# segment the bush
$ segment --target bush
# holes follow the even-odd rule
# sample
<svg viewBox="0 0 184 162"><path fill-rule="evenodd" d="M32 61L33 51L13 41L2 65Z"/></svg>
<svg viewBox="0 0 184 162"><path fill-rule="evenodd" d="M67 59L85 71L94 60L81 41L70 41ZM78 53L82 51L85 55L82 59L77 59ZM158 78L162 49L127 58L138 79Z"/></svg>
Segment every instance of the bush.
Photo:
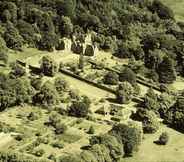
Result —
<svg viewBox="0 0 184 162"><path fill-rule="evenodd" d="M6 43L7 47L15 50L21 50L23 45L23 39L20 35L18 31L12 23L8 22L6 26L6 30L4 34L4 39Z"/></svg>
<svg viewBox="0 0 184 162"><path fill-rule="evenodd" d="M41 78L37 78L33 77L32 79L31 77L31 84L33 88L34 86L35 90L39 90L37 91L41 90L42 84L42 79Z"/></svg>
<svg viewBox="0 0 184 162"><path fill-rule="evenodd" d="M124 156L123 144L119 141L118 141L116 137L109 134L103 134L105 135L96 136L92 136L90 139L90 145L101 144L105 145L109 150L110 151L109 153L111 157L112 160L117 161Z"/></svg>
<svg viewBox="0 0 184 162"><path fill-rule="evenodd" d="M72 52L78 54L83 54L83 45L81 43L77 42L72 42L71 49Z"/></svg>
<svg viewBox="0 0 184 162"><path fill-rule="evenodd" d="M34 151L33 154L38 157L44 156L42 155L46 152L42 149L38 149Z"/></svg>
<svg viewBox="0 0 184 162"><path fill-rule="evenodd" d="M66 92L69 88L69 86L67 82L61 77L57 77L55 80L55 85L56 89L59 94L63 94L63 92Z"/></svg>
<svg viewBox="0 0 184 162"><path fill-rule="evenodd" d="M163 132L160 136L158 142L160 145L166 145L168 143L169 139L169 134L167 132Z"/></svg>
<svg viewBox="0 0 184 162"><path fill-rule="evenodd" d="M141 145L142 137L142 130L136 126L121 124L117 124L119 125L114 125L111 131L111 134L115 136L124 146L125 156L132 156L136 151L137 153L140 143Z"/></svg>
<svg viewBox="0 0 184 162"><path fill-rule="evenodd" d="M32 112L26 117L31 121L38 120L40 116L39 116L38 112Z"/></svg>
<svg viewBox="0 0 184 162"><path fill-rule="evenodd" d="M126 104L130 102L132 100L133 94L133 88L130 83L126 82L124 82L120 85L119 86L119 87L116 93L116 98L118 103L122 104Z"/></svg>
<svg viewBox="0 0 184 162"><path fill-rule="evenodd" d="M89 105L81 101L74 101L70 107L68 111L69 113L69 115L77 117L87 117L87 116L89 112Z"/></svg>
<svg viewBox="0 0 184 162"><path fill-rule="evenodd" d="M51 112L49 116L49 120L48 123L54 127L56 126L56 124L61 122L61 117L57 112L53 111L54 112Z"/></svg>
<svg viewBox="0 0 184 162"><path fill-rule="evenodd" d="M16 63L14 63L11 65L12 67L10 74L11 78L18 78L24 76L26 73L26 71L24 67Z"/></svg>
<svg viewBox="0 0 184 162"><path fill-rule="evenodd" d="M104 80L104 84L106 84L117 85L119 80L119 78L118 74L117 74L114 72L108 72L104 77L103 82Z"/></svg>
<svg viewBox="0 0 184 162"><path fill-rule="evenodd" d="M159 105L158 100L158 96L157 95L152 88L149 88L147 91L147 92L144 97L144 101L143 106L144 107L149 110L153 110L153 111L157 112L160 106Z"/></svg>
<svg viewBox="0 0 184 162"><path fill-rule="evenodd" d="M94 47L90 45L87 45L84 53L85 56L94 56Z"/></svg>
<svg viewBox="0 0 184 162"><path fill-rule="evenodd" d="M48 157L48 159L52 160L52 161L56 162L57 158L56 159L56 154L54 152L52 155L51 153Z"/></svg>
<svg viewBox="0 0 184 162"><path fill-rule="evenodd" d="M25 43L26 43L33 46L34 48L35 44L35 40L36 42L35 38L35 34L36 34L34 29L32 25L23 20L19 20L17 24L17 27L20 33L20 34L23 38Z"/></svg>
<svg viewBox="0 0 184 162"><path fill-rule="evenodd" d="M93 126L90 126L90 127L87 133L90 134L94 134L95 132L95 130Z"/></svg>
<svg viewBox="0 0 184 162"><path fill-rule="evenodd" d="M59 102L59 97L58 92L57 92L55 87L54 86L51 82L47 81L48 82L45 82L43 86L41 88L40 92L37 93L33 98L34 104L37 104L42 105L47 107L57 105Z"/></svg>
<svg viewBox="0 0 184 162"><path fill-rule="evenodd" d="M131 69L127 67L128 68L125 68L121 71L119 76L119 80L122 82L126 81L132 84L133 85L137 84L136 83L136 75Z"/></svg>
<svg viewBox="0 0 184 162"><path fill-rule="evenodd" d="M153 133L157 132L157 131L159 128L159 123L158 118L154 112L152 111L147 110L143 108L139 108L136 113L131 116L131 118L135 120L140 121L142 122L143 128L144 133Z"/></svg>
<svg viewBox="0 0 184 162"><path fill-rule="evenodd" d="M54 33L48 32L46 32L42 34L41 38L38 43L38 46L40 50L45 50L51 52L55 51L54 50L54 46L55 47L57 46L59 41L57 35Z"/></svg>
<svg viewBox="0 0 184 162"><path fill-rule="evenodd" d="M2 83L2 87L0 87L0 106L1 110L3 110L8 107L19 105L21 105L25 103L29 104L32 103L32 97L34 96L35 92L33 88L31 86L29 80L25 77L21 77L23 78L11 79L7 78L6 82Z"/></svg>
<svg viewBox="0 0 184 162"><path fill-rule="evenodd" d="M44 56L43 58L42 56L40 68L42 72L44 75L53 77L58 71L58 68L56 63L52 58L48 56Z"/></svg>
<svg viewBox="0 0 184 162"><path fill-rule="evenodd" d="M57 122L55 126L55 133L58 134L62 134L66 132L67 128L67 126L61 122Z"/></svg>
<svg viewBox="0 0 184 162"><path fill-rule="evenodd" d="M60 141L56 141L53 143L52 144L53 147L61 149L64 148L64 144Z"/></svg>
<svg viewBox="0 0 184 162"><path fill-rule="evenodd" d="M162 59L164 60L160 63L158 72L159 76L159 81L162 83L168 84L172 84L176 79L176 73L174 65L174 60L173 60L167 56L166 56Z"/></svg>
<svg viewBox="0 0 184 162"><path fill-rule="evenodd" d="M56 46L56 50L65 50L65 44L64 40L59 40L58 44Z"/></svg>

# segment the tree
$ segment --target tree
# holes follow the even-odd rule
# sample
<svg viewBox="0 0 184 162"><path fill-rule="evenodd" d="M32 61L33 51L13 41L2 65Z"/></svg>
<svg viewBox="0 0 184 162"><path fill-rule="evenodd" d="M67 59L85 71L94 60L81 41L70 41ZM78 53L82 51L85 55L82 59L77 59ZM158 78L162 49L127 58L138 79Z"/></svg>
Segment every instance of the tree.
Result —
<svg viewBox="0 0 184 162"><path fill-rule="evenodd" d="M6 43L2 37L0 37L0 60L4 62L6 64L8 61L8 57Z"/></svg>
<svg viewBox="0 0 184 162"><path fill-rule="evenodd" d="M42 157L43 155L44 153L45 155L45 151L42 149L38 149L34 150L33 154L38 157Z"/></svg>
<svg viewBox="0 0 184 162"><path fill-rule="evenodd" d="M10 12L11 18L12 19L10 19L12 23L16 24L17 20L17 12L18 10L16 4L12 2L7 2L9 1L5 2L7 1L3 2L3 7L4 9L9 11L8 15Z"/></svg>
<svg viewBox="0 0 184 162"><path fill-rule="evenodd" d="M160 50L154 49L156 50L151 51L153 50L149 50L149 51L146 55L145 59L145 63L146 67L148 67L150 69L155 70L159 69L159 64L161 63L162 59L163 52Z"/></svg>
<svg viewBox="0 0 184 162"><path fill-rule="evenodd" d="M39 91L41 89L42 83L42 79L41 78L37 78L33 77L32 79L31 77L31 84L33 88L36 88L34 89Z"/></svg>
<svg viewBox="0 0 184 162"><path fill-rule="evenodd" d="M136 75L130 68L126 67L127 68L122 69L119 75L119 80L122 82L126 81L132 84L133 85L137 84L136 83Z"/></svg>
<svg viewBox="0 0 184 162"><path fill-rule="evenodd" d="M115 136L120 141L124 146L125 155L128 156L132 156L136 151L137 153L140 143L141 145L142 137L142 133L141 129L137 126L133 125L117 124L118 125L114 125L111 131L111 134Z"/></svg>
<svg viewBox="0 0 184 162"><path fill-rule="evenodd" d="M131 56L130 50L129 50L128 46L124 43L119 43L117 46L117 48L114 53L113 55L119 58L130 58Z"/></svg>
<svg viewBox="0 0 184 162"><path fill-rule="evenodd" d="M58 134L63 134L65 131L66 133L67 127L64 123L60 122L57 122L55 126L55 133Z"/></svg>
<svg viewBox="0 0 184 162"><path fill-rule="evenodd" d="M11 12L10 14L9 10L5 9L7 10L4 10L1 16L2 19L4 23L8 23L6 22L11 21Z"/></svg>
<svg viewBox="0 0 184 162"><path fill-rule="evenodd" d="M31 102L32 104L32 97L33 97L35 93L34 94L34 89L31 87L30 82L26 77L12 79L7 77L5 78L4 79L5 83L1 83L0 92L0 109L3 110L7 108L8 107L19 105L26 103L30 104ZM2 81L2 78L1 79Z"/></svg>
<svg viewBox="0 0 184 162"><path fill-rule="evenodd" d="M116 84L118 84L119 78L118 74L117 74L114 72L108 72L104 77L103 81L104 79L104 84L118 85Z"/></svg>
<svg viewBox="0 0 184 162"><path fill-rule="evenodd" d="M90 126L89 131L88 129L88 134L94 134L95 132L95 130L93 126Z"/></svg>
<svg viewBox="0 0 184 162"><path fill-rule="evenodd" d="M83 54L80 54L79 61L79 69L83 70L84 68L84 61L85 63L84 58Z"/></svg>
<svg viewBox="0 0 184 162"><path fill-rule="evenodd" d="M57 77L55 80L55 84L54 82L57 91L58 91L59 94L63 94L63 92L67 91L69 88L69 86L67 82L65 81L67 80L63 80L65 79L61 77Z"/></svg>
<svg viewBox="0 0 184 162"><path fill-rule="evenodd" d="M144 133L155 133L159 128L159 123L158 118L154 112L149 110L147 110L143 108L139 108L136 113L131 116L132 119L134 120L141 121L143 126L143 129Z"/></svg>
<svg viewBox="0 0 184 162"><path fill-rule="evenodd" d="M84 53L85 56L94 56L95 51L94 53L94 47L91 45L87 45Z"/></svg>
<svg viewBox="0 0 184 162"><path fill-rule="evenodd" d="M70 107L68 113L69 111L69 115L79 117L79 118L82 117L86 117L88 115L89 111L89 106L85 103L81 101L74 101Z"/></svg>
<svg viewBox="0 0 184 162"><path fill-rule="evenodd" d="M79 25L83 27L85 31L88 29L93 29L91 30L97 31L100 26L100 21L98 17L89 13L85 12L86 13L83 13L79 15L78 16L78 21Z"/></svg>
<svg viewBox="0 0 184 162"><path fill-rule="evenodd" d="M123 104L129 103L131 100L133 96L133 88L130 83L126 82L123 82L119 87L116 93L116 98L118 103Z"/></svg>
<svg viewBox="0 0 184 162"><path fill-rule="evenodd" d="M17 28L18 28L20 34L24 40L24 42L30 45L34 46L36 45L35 41L36 41L35 33L36 35L36 33L32 25L23 20L18 20L17 24Z"/></svg>
<svg viewBox="0 0 184 162"><path fill-rule="evenodd" d="M176 100L174 106L172 103L172 106L165 112L164 117L164 123L168 124L168 125L177 130L181 132L184 132L184 98L182 96L178 96Z"/></svg>
<svg viewBox="0 0 184 162"><path fill-rule="evenodd" d="M46 51L52 52L54 51L54 47L56 47L59 41L57 35L53 32L44 32L42 35L40 42L38 43L39 49L44 50L48 50Z"/></svg>
<svg viewBox="0 0 184 162"><path fill-rule="evenodd" d="M4 39L8 48L14 49L17 50L21 50L21 49L23 45L23 39L20 35L19 32L14 26L11 22L8 22L6 25L6 30L4 34Z"/></svg>
<svg viewBox="0 0 184 162"><path fill-rule="evenodd" d="M70 39L70 37L73 32L73 25L70 18L68 17L62 16L61 21L60 28L60 32L63 37L69 37Z"/></svg>
<svg viewBox="0 0 184 162"><path fill-rule="evenodd" d="M58 69L56 62L50 57L48 56L44 56L43 58L42 56L40 68L43 74L47 76L54 76L56 73Z"/></svg>
<svg viewBox="0 0 184 162"><path fill-rule="evenodd" d="M68 16L72 18L75 16L75 11L74 13L76 5L76 1L74 0L63 0L61 4L61 8L62 6L61 10L63 10L59 12L62 12L62 15Z"/></svg>
<svg viewBox="0 0 184 162"><path fill-rule="evenodd" d="M162 145L166 145L168 143L169 139L169 134L167 132L163 132L160 136L158 142L158 143Z"/></svg>
<svg viewBox="0 0 184 162"><path fill-rule="evenodd" d="M123 145L121 141L117 141L119 140L114 136L108 133L108 134L101 135L97 136L92 136L90 139L90 145L101 144L105 145L109 150L109 152L110 156L113 161L117 161L124 156L124 154Z"/></svg>
<svg viewBox="0 0 184 162"><path fill-rule="evenodd" d="M43 86L41 88L40 92L39 92L34 96L33 100L35 104L39 104L47 107L57 105L59 101L59 99L58 92L57 92L55 87L54 86L51 82L47 81L48 82L45 82Z"/></svg>
<svg viewBox="0 0 184 162"><path fill-rule="evenodd" d="M159 76L159 81L162 83L170 84L174 82L176 79L176 71L175 69L173 60L167 56L166 56L162 59L164 60L160 63L158 72Z"/></svg>
<svg viewBox="0 0 184 162"><path fill-rule="evenodd" d="M33 88L30 83L30 80L26 77L22 77L24 78L12 79L15 80L14 86L8 85L12 88L13 87L15 92L16 92L16 105L20 105L25 103L30 104L32 103L32 98L35 94L35 92Z"/></svg>
<svg viewBox="0 0 184 162"><path fill-rule="evenodd" d="M90 162L88 161L92 162L96 162L97 160L95 156L92 152L88 150L83 150L85 151L82 151L80 155L81 159L81 162Z"/></svg>
<svg viewBox="0 0 184 162"><path fill-rule="evenodd" d="M13 63L15 64L12 64L12 68L10 73L10 77L14 78L18 78L26 75L26 71L24 67L17 63Z"/></svg>
<svg viewBox="0 0 184 162"><path fill-rule="evenodd" d="M159 108L158 97L157 95L152 88L149 88L147 91L147 92L144 97L144 101L143 106L144 107L149 110L153 110L153 111L157 112Z"/></svg>
<svg viewBox="0 0 184 162"><path fill-rule="evenodd" d="M48 124L54 127L56 127L57 122L58 123L61 123L61 114L60 116L57 112L53 111L49 114L49 119Z"/></svg>
<svg viewBox="0 0 184 162"><path fill-rule="evenodd" d="M69 154L71 155L63 156L62 156L58 158L58 162L81 162L81 160L80 156Z"/></svg>

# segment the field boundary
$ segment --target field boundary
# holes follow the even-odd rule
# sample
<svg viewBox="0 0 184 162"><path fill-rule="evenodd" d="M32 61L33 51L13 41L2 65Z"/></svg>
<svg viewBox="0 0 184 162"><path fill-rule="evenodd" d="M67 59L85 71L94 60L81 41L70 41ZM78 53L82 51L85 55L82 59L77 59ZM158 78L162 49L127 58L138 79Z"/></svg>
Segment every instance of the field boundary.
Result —
<svg viewBox="0 0 184 162"><path fill-rule="evenodd" d="M138 83L143 85L147 87L151 87L156 90L159 91L160 91L160 90L159 86L157 86L151 83L149 83L146 81L145 80L145 79L140 76L136 75L137 77L137 81ZM103 68L106 69L108 71L114 72L118 74L120 74L120 71L116 70L112 68L106 67ZM88 61L90 64L98 66L99 65L95 62L91 60L88 60ZM126 67L128 66L124 65L122 65Z"/></svg>

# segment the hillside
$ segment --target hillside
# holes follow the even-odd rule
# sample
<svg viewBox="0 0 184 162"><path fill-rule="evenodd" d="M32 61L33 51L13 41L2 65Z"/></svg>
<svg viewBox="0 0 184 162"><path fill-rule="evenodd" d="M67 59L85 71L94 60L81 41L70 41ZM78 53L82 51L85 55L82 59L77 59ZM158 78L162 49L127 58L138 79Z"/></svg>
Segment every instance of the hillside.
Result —
<svg viewBox="0 0 184 162"><path fill-rule="evenodd" d="M157 0L0 0L0 120L0 161L5 162L183 162L184 156L183 152L184 130L184 29L182 5L183 1Z"/></svg>

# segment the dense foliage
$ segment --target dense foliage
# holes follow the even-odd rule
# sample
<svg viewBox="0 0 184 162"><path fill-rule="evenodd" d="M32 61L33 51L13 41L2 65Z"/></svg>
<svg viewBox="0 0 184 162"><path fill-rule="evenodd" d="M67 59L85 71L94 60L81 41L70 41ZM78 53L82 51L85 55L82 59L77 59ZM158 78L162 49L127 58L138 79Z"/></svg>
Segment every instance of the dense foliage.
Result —
<svg viewBox="0 0 184 162"><path fill-rule="evenodd" d="M96 0L92 1L86 0L72 0L68 1L64 0L51 0L44 1L22 0L18 1L10 0L6 1L2 0L0 4L0 21L0 35L2 40L1 43L5 42L7 47L16 50L21 50L24 45L26 45L44 50L52 51L55 49L63 49L62 37L66 37L71 38L75 37L80 43L84 43L84 39L86 31L95 31L92 40L94 45L103 50L110 50L119 58L127 58L135 57L136 60L140 60L145 63L145 66L152 72L158 73L160 82L165 83L172 83L176 78L176 71L183 75L183 71L184 67L183 63L184 47L183 29L181 23L175 23L173 11L158 0L149 0L135 1L121 0L117 1L109 0ZM6 52L3 52L3 45L0 50L0 59L6 62L7 58ZM86 50L86 55L94 55L93 47L89 46ZM123 72L121 79L125 80Z"/></svg>

